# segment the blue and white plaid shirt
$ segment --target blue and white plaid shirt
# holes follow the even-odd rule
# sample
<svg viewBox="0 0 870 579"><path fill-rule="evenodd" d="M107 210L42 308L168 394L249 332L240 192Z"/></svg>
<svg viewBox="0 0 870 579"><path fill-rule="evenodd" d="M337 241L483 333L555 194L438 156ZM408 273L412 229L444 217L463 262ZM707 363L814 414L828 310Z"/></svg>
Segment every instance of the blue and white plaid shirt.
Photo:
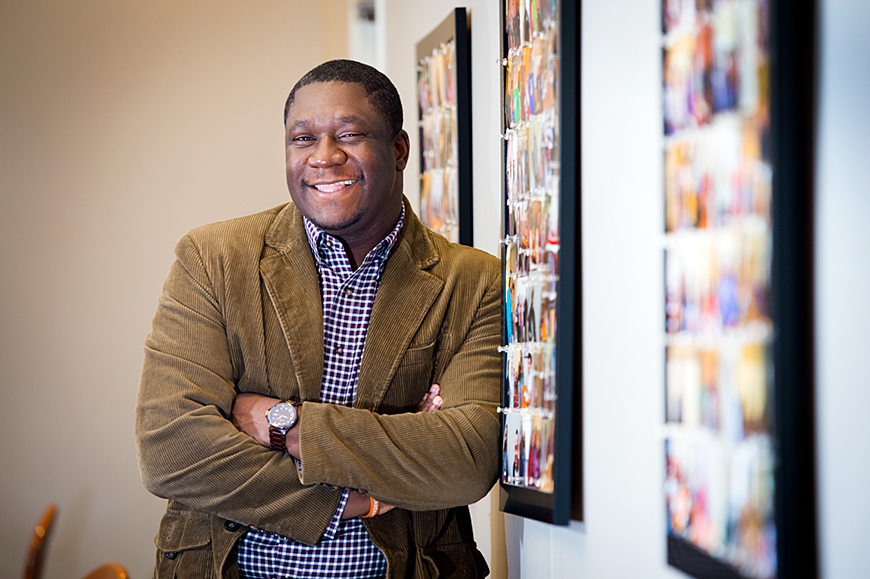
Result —
<svg viewBox="0 0 870 579"><path fill-rule="evenodd" d="M305 227L320 277L323 307L324 335L324 365L320 402L352 406L356 395L359 372L370 314L385 263L403 225L405 213L403 207L399 221L389 235L371 250L357 270L353 271L341 242L314 226L306 217ZM337 510L325 533L316 545L309 546L294 540L260 530L251 530L240 541L238 558L240 574L243 579L289 578L298 579L372 579L386 577L386 559L371 540L359 518L340 520L350 490L345 490Z"/></svg>

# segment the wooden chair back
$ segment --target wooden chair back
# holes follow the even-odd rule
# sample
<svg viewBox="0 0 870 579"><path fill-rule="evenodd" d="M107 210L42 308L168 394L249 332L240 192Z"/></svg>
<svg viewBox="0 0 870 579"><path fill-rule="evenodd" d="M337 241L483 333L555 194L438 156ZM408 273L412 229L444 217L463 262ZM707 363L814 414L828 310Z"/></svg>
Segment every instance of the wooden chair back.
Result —
<svg viewBox="0 0 870 579"><path fill-rule="evenodd" d="M57 506L54 504L49 504L44 511L40 520L34 530L29 551L25 563L23 579L40 579L42 575L43 564L45 557L48 539L49 539L57 513Z"/></svg>
<svg viewBox="0 0 870 579"><path fill-rule="evenodd" d="M110 562L111 563L106 563L94 569L84 577L81 579L129 579L129 576L125 568L118 563Z"/></svg>

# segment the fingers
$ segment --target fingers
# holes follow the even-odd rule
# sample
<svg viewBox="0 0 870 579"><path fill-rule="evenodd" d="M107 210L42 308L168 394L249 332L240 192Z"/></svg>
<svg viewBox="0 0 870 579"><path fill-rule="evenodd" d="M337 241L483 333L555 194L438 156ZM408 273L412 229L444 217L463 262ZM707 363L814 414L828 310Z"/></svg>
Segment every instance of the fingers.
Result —
<svg viewBox="0 0 870 579"><path fill-rule="evenodd" d="M443 403L443 399L440 395L440 386L437 384L433 384L417 405L415 412L432 412L440 409Z"/></svg>

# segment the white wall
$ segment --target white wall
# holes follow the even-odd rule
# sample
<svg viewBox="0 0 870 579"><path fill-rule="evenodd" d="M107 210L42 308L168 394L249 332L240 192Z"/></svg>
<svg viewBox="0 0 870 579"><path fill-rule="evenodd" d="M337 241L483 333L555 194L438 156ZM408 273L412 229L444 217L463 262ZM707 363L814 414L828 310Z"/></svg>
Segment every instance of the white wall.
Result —
<svg viewBox="0 0 870 579"><path fill-rule="evenodd" d="M288 199L284 182L282 112L285 97L300 75L321 61L343 55L345 0L336 0L331 18L328 2L268 0L246 3L223 0L134 0L24 1L0 0L0 285L0 365L3 393L0 409L0 486L5 524L0 525L0 577L20 577L31 534L46 502L58 502L59 514L46 565L45 579L74 578L110 558L125 564L135 579L149 578L153 564L153 539L165 502L147 494L139 480L133 437L133 410L144 344L176 239L193 226L274 206Z"/></svg>
<svg viewBox="0 0 870 579"><path fill-rule="evenodd" d="M870 75L866 62L870 51L870 4L863 0L824 0L821 4L821 33L817 171L816 180L816 373L819 512L822 571L825 578L870 577L866 557L870 533L870 374L867 362L870 343L870 201L870 170L867 160L870 149Z"/></svg>

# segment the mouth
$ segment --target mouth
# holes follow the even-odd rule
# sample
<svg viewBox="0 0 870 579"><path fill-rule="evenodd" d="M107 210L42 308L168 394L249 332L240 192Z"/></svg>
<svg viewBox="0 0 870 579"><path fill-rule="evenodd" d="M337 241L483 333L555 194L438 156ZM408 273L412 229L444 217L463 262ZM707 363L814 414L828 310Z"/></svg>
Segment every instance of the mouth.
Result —
<svg viewBox="0 0 870 579"><path fill-rule="evenodd" d="M346 180L308 184L307 185L314 188L319 191L325 193L336 193L358 182L360 179L349 179Z"/></svg>

